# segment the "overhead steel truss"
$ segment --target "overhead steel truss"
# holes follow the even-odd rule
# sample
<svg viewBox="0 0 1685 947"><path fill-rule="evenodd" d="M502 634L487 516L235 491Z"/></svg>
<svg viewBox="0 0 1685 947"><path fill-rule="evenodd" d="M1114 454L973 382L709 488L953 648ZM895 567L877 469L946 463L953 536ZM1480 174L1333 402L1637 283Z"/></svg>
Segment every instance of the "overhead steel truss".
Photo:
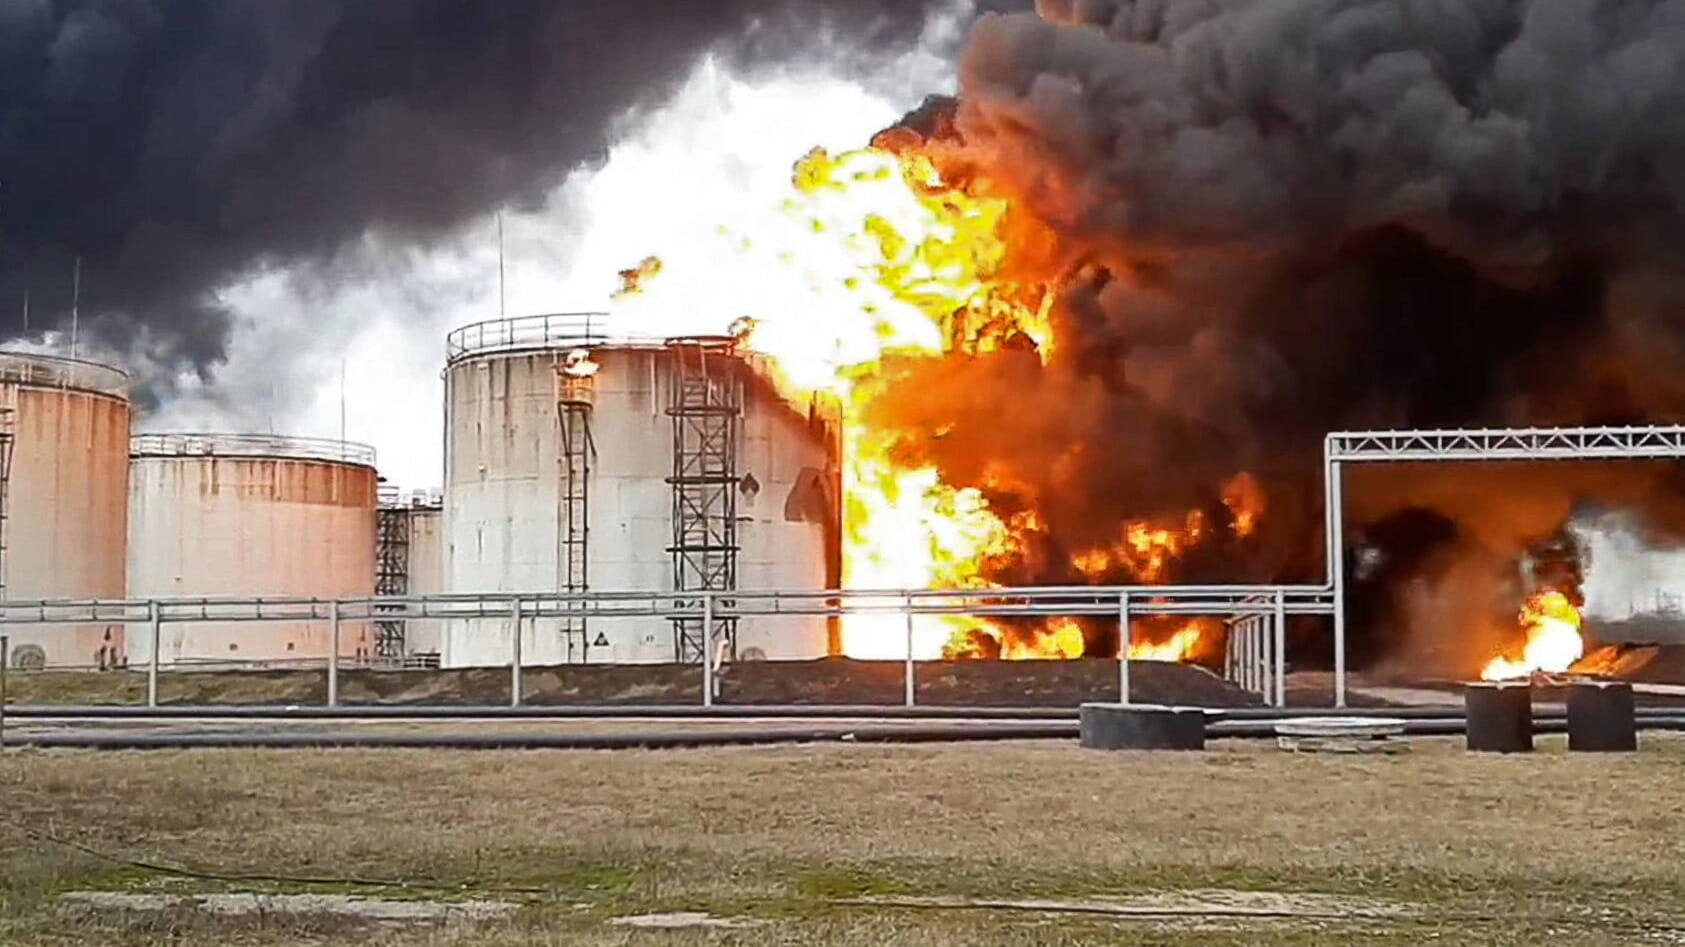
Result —
<svg viewBox="0 0 1685 947"><path fill-rule="evenodd" d="M1650 459L1685 456L1685 426L1658 426L1654 427L1608 427L1343 432L1327 435L1327 457L1334 462Z"/></svg>
<svg viewBox="0 0 1685 947"><path fill-rule="evenodd" d="M1324 448L1326 557L1327 583L1333 595L1335 687L1335 705L1345 707L1347 686L1347 651L1344 600L1345 572L1342 468L1347 463L1421 462L1564 461L1685 458L1685 425L1652 426L1374 431L1333 432L1326 436Z"/></svg>

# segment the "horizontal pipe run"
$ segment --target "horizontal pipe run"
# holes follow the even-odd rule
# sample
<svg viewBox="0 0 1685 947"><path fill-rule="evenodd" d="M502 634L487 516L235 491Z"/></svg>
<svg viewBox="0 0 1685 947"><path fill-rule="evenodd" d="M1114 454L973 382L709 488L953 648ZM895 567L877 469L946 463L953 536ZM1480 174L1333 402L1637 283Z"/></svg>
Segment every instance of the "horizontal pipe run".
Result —
<svg viewBox="0 0 1685 947"><path fill-rule="evenodd" d="M838 727L808 730L780 729L747 729L629 734L422 734L225 732L184 734L132 733L69 733L23 734L9 740L10 745L42 748L122 750L216 748L324 749L333 748L390 748L484 750L544 749L644 749L816 743L914 743L1019 740L1076 740L1076 723L1048 724L854 728Z"/></svg>
<svg viewBox="0 0 1685 947"><path fill-rule="evenodd" d="M1063 723L1011 725L1000 723L919 727L837 728L805 730L749 729L629 734L560 735L538 734L418 734L226 732L195 734L115 733L23 733L8 738L9 745L54 749L97 749L120 750L246 748L293 749L327 749L372 748L483 750L559 750L662 749L785 744L843 743L915 743L1044 740L1075 741L1079 736L1076 722ZM1270 721L1219 721L1208 723L1208 736L1213 739L1268 739L1277 736ZM1466 731L1463 719L1410 720L1405 726L1405 736L1454 736ZM1641 731L1685 732L1685 713L1638 721ZM1536 733L1565 733L1566 719L1535 720Z"/></svg>
<svg viewBox="0 0 1685 947"><path fill-rule="evenodd" d="M7 707L9 719L83 721L303 720L380 721L499 720L556 721L589 719L642 720L729 720L774 719L1041 721L1076 720L1079 712L1073 707L998 707L919 705L717 705L708 709L692 705L551 705L342 705L337 707L281 705L165 705L153 708L137 705L33 705ZM1260 707L1208 708L1204 712L1211 723L1249 723L1330 716L1328 708L1278 708ZM1403 719L1407 721L1461 720L1465 715L1462 706L1437 707L1349 708L1337 714L1342 717ZM1639 707L1635 713L1639 720L1665 720L1685 715L1685 707ZM1564 704L1535 704L1535 720L1566 720Z"/></svg>

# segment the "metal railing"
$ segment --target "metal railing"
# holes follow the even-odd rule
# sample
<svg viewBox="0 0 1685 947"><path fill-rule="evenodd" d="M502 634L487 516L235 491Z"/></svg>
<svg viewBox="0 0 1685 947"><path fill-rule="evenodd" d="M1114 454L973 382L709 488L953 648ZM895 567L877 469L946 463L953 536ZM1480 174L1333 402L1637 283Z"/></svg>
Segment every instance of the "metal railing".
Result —
<svg viewBox="0 0 1685 947"><path fill-rule="evenodd" d="M99 363L43 354L0 350L0 382L40 387L87 391L126 397L129 385L129 376L120 369Z"/></svg>
<svg viewBox="0 0 1685 947"><path fill-rule="evenodd" d="M905 616L908 632L904 662L904 705L915 707L913 617L926 615L1009 616L1115 616L1120 628L1118 658L1129 653L1134 617L1153 615L1204 615L1237 621L1270 620L1280 629L1287 615L1328 615L1333 613L1333 594L1328 588L1307 586L1087 586L966 590L755 590L688 592L665 591L494 593L329 599L292 597L186 597L114 600L42 600L0 602L0 625L103 624L148 625L147 706L157 707L162 625L187 622L328 622L330 629L327 663L327 706L338 706L341 630L345 621L512 619L516 627L510 637L510 703L518 707L522 701L521 630L525 621L550 618L699 618L707 634L701 664L702 706L714 706L720 657L712 630L720 619L773 616ZM1130 661L1118 660L1118 699L1131 702ZM1275 681L1280 681L1281 651L1275 651Z"/></svg>
<svg viewBox="0 0 1685 947"><path fill-rule="evenodd" d="M370 445L333 439L254 434L210 433L152 433L131 436L129 449L131 457L218 457L311 460L373 467L376 463L376 450Z"/></svg>
<svg viewBox="0 0 1685 947"><path fill-rule="evenodd" d="M737 340L727 335L705 335L679 336L610 331L610 317L603 313L557 313L494 319L473 323L450 331L446 337L446 366L465 358L489 353L560 350L603 346L660 348L683 343L724 348L733 348Z"/></svg>

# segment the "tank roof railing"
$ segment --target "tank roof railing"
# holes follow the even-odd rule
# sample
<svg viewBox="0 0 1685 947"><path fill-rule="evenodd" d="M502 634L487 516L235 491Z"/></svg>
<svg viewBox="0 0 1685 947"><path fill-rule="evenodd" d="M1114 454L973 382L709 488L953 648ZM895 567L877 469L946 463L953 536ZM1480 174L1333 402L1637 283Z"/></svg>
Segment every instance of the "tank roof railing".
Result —
<svg viewBox="0 0 1685 947"><path fill-rule="evenodd" d="M0 351L0 382L30 386L85 391L127 397L130 377L120 369L100 363L34 352Z"/></svg>
<svg viewBox="0 0 1685 947"><path fill-rule="evenodd" d="M226 457L309 460L375 467L376 451L371 445L333 439L254 434L206 433L152 433L133 435L130 440L130 456L135 457Z"/></svg>
<svg viewBox="0 0 1685 947"><path fill-rule="evenodd" d="M608 331L611 317L605 312L576 312L544 314L494 319L465 325L448 333L446 339L446 365L477 355L505 352L562 350L608 346L650 348L659 348L677 344L728 346L735 344L735 338L725 335L672 336Z"/></svg>

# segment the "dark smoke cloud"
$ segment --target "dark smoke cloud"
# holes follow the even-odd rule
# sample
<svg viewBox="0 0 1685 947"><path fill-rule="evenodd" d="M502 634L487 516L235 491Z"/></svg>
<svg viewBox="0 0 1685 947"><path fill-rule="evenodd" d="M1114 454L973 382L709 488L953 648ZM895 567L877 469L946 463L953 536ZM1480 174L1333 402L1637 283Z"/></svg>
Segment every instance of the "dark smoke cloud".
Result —
<svg viewBox="0 0 1685 947"><path fill-rule="evenodd" d="M220 357L229 324L212 291L253 268L323 259L367 232L421 242L501 205L535 205L566 171L604 152L614 119L670 89L704 52L717 52L752 68L817 57L846 58L863 70L916 40L931 2L786 0L375 0L0 0L0 340L20 335L24 294L29 291L35 331L67 318L73 258L83 257L83 321L121 349L144 337L156 359L205 367Z"/></svg>
<svg viewBox="0 0 1685 947"><path fill-rule="evenodd" d="M986 16L975 25L963 57L958 104L931 102L907 120L952 177L1006 196L1056 237L1038 265L1062 286L1053 363L1030 368L1015 354L908 369L919 404L886 404L882 413L959 482L984 483L983 470L1038 497L1055 536L1074 548L1105 539L1123 518L1162 516L1212 502L1222 480L1243 469L1259 475L1272 499L1265 535L1236 547L1226 578L1319 579L1320 447L1326 430L1377 427L1672 421L1685 418L1685 284L1676 261L1685 233L1685 3L1647 0L1041 0L1037 14ZM1506 537L1500 501L1442 511L1448 530L1393 528L1415 563L1433 560L1426 548L1473 535L1507 555L1562 524L1522 517ZM1656 490L1560 481L1551 489L1570 499L1614 492L1622 502L1642 505L1679 484L1667 464L1628 473ZM1407 489L1366 503L1364 519L1380 523L1416 505ZM931 391L952 393L959 417L933 417ZM1460 475L1438 468L1414 484Z"/></svg>

